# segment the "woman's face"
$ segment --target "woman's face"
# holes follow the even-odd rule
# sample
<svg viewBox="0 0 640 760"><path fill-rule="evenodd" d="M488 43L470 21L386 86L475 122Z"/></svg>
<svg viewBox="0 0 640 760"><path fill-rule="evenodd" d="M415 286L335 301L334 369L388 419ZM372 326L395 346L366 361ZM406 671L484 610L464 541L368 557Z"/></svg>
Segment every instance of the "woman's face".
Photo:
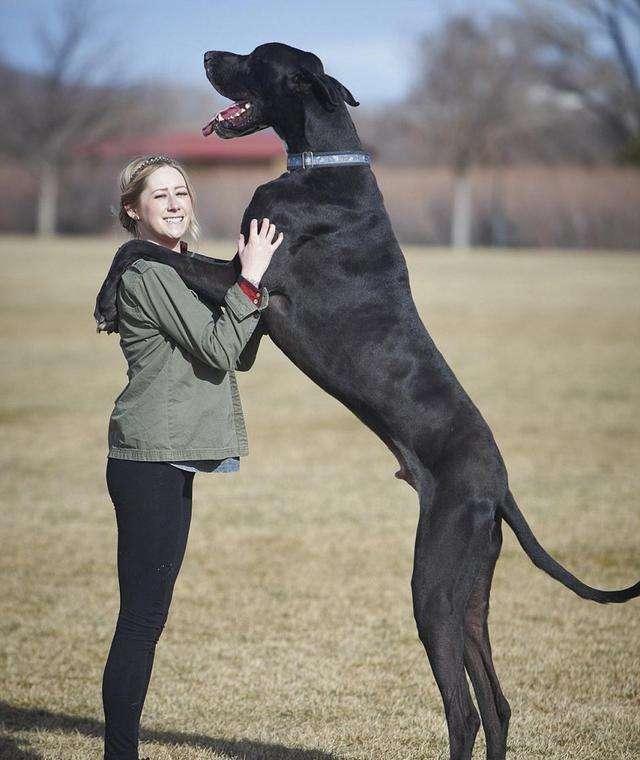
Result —
<svg viewBox="0 0 640 760"><path fill-rule="evenodd" d="M138 215L138 231L141 238L151 240L171 248L177 246L189 227L193 214L192 200L187 188L183 175L176 168L164 165L158 168L148 176L136 207L130 210Z"/></svg>

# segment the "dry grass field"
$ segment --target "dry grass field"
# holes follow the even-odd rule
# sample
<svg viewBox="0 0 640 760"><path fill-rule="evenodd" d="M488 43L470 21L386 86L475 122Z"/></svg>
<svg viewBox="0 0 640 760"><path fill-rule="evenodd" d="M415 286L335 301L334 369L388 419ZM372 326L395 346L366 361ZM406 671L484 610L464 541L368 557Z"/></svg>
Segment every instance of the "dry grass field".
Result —
<svg viewBox="0 0 640 760"><path fill-rule="evenodd" d="M240 377L252 451L237 475L196 475L191 535L169 618L159 645L142 721L142 754L157 760L348 760L357 758L434 760L447 757L442 705L413 624L409 583L418 501L409 486L393 478L396 460L354 417L297 371L267 340L253 371ZM116 336L96 335L91 315L95 295L116 243L89 239L39 243L27 238L0 239L2 374L0 613L0 757L4 760L97 760L102 757L101 675L117 615L116 525L104 480L107 419L126 374ZM548 252L452 253L406 249L415 297L432 335L492 427L509 468L512 490L545 547L587 582L605 587L625 586L640 577L640 256ZM491 624L496 665L513 710L509 757L515 760L630 760L640 757L640 602L604 607L580 600L533 567L507 530L494 584ZM231 247L209 244L201 250L220 257ZM474 758L485 757L480 736Z"/></svg>

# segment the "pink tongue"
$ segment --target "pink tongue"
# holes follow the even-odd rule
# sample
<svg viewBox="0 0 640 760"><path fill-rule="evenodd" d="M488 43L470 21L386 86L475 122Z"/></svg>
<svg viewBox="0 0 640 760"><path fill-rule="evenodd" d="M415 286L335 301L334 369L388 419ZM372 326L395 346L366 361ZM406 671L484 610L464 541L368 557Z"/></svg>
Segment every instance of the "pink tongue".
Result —
<svg viewBox="0 0 640 760"><path fill-rule="evenodd" d="M228 108L220 112L220 116L224 119L228 119L233 117L237 115L241 110L241 105L236 103Z"/></svg>

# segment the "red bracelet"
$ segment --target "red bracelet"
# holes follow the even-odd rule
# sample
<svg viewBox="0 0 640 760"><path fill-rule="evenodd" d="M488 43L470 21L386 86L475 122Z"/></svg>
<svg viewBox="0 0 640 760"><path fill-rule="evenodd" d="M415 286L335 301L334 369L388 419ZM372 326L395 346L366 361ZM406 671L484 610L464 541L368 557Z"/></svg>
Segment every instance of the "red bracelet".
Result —
<svg viewBox="0 0 640 760"><path fill-rule="evenodd" d="M252 301L254 305L258 305L261 299L261 294L259 288L256 288L252 283L242 276L238 277L238 283L241 289L246 296Z"/></svg>

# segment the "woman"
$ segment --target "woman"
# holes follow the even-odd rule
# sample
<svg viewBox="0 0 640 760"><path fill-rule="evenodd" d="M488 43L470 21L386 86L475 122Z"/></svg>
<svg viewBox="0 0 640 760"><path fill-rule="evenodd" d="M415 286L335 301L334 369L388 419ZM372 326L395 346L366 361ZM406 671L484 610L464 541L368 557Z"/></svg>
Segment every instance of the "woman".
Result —
<svg viewBox="0 0 640 760"><path fill-rule="evenodd" d="M139 259L122 276L117 298L121 348L127 360L129 383L116 400L109 424L109 448L106 477L117 520L120 611L104 672L102 690L105 719L105 760L137 760L140 717L152 669L155 647L166 621L175 582L184 555L191 516L192 482L196 471L227 472L239 469L239 457L248 451L241 404L233 370L252 367L260 336L257 318L268 303L268 293L259 282L283 237L266 218L258 229L258 220L252 220L248 241L237 239L242 275L225 295L225 309L209 308L190 291L171 266ZM198 236L191 184L182 166L166 156L146 156L131 161L120 174L120 222L134 237L184 253L183 235Z"/></svg>

